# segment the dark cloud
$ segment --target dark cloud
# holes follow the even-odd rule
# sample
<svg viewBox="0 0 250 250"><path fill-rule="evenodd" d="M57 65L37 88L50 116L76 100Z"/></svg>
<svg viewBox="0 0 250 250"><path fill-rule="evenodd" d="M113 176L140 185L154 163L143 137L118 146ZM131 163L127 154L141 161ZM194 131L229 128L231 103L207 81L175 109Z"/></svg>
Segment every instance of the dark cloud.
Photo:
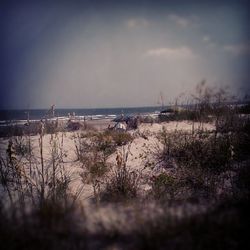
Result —
<svg viewBox="0 0 250 250"><path fill-rule="evenodd" d="M103 106L140 105L153 105L158 91L169 92L165 94L169 99L180 91L190 89L203 78L214 83L225 82L232 86L238 86L245 91L249 80L247 70L249 63L248 49L250 38L247 30L249 12L248 1L155 1L151 0L125 1L112 0L104 1L5 1L1 3L0 13L1 33L2 38L0 43L1 57L0 61L1 75L0 108L24 108L28 105L35 108L44 107L51 102L56 102L60 106L99 107Z"/></svg>

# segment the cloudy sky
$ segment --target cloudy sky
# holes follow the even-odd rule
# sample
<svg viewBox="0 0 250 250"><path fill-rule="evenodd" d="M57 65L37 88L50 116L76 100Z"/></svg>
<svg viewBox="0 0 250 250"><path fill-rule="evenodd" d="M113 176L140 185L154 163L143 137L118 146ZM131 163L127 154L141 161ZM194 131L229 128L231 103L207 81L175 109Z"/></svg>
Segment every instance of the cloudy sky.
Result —
<svg viewBox="0 0 250 250"><path fill-rule="evenodd" d="M127 1L110 0L102 1L93 0L85 1L42 1L1 1L0 7L1 37L0 49L1 51L0 108L46 108L53 104L61 108L91 108L137 106L156 106L160 91L164 96L164 101L168 103L181 93L189 93L197 83L205 79L209 85L219 87L229 86L232 92L244 94L250 92L249 79L250 35L247 28L249 24L249 8L246 1L241 0L235 1L180 1L159 1L155 0Z"/></svg>

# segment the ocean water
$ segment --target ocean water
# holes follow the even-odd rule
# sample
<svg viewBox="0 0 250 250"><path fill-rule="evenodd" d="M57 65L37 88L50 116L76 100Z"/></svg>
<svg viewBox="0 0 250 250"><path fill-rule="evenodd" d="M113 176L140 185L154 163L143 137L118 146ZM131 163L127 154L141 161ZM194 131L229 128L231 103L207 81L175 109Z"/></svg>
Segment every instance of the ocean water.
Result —
<svg viewBox="0 0 250 250"><path fill-rule="evenodd" d="M143 115L156 114L160 113L161 107L145 107L123 108L119 108L85 109L55 109L55 118L63 119L69 117L69 115L74 113L76 118L83 119L85 118L90 119L106 119L110 118L113 119L122 115L127 116ZM27 121L27 116L28 118L27 112L29 112L29 120L39 120L45 118L49 111L45 109L33 109L31 110L0 110L0 124L4 124L11 121Z"/></svg>

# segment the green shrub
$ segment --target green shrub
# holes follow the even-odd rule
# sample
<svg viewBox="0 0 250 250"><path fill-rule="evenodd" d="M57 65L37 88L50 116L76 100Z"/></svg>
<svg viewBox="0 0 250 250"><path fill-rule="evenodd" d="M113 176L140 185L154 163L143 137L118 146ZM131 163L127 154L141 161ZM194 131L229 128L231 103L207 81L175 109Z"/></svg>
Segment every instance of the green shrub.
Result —
<svg viewBox="0 0 250 250"><path fill-rule="evenodd" d="M133 140L133 136L126 132L110 131L106 131L104 132L82 134L84 133L77 134L74 138L77 158L83 163L88 162L88 159L105 162L110 155L115 152L117 146L122 146L127 144Z"/></svg>
<svg viewBox="0 0 250 250"><path fill-rule="evenodd" d="M104 134L106 136L108 136L112 138L112 140L116 146L122 146L127 144L133 140L133 136L127 132L119 131L105 131Z"/></svg>
<svg viewBox="0 0 250 250"><path fill-rule="evenodd" d="M126 166L116 169L107 181L106 184L105 189L102 195L102 199L108 201L124 201L132 199L137 197L139 185L140 178L140 174L136 171L133 171L129 170Z"/></svg>
<svg viewBox="0 0 250 250"><path fill-rule="evenodd" d="M166 198L173 199L175 196L177 192L178 188L178 182L175 177L169 175L165 173L161 173L160 175L152 177L152 193L154 197L154 198L159 199Z"/></svg>
<svg viewBox="0 0 250 250"><path fill-rule="evenodd" d="M92 178L98 178L103 176L108 170L108 166L103 162L96 162L92 164L89 169L90 174Z"/></svg>
<svg viewBox="0 0 250 250"><path fill-rule="evenodd" d="M101 133L97 134L93 141L94 143L94 145L93 145L96 150L103 153L103 156L105 159L110 155L115 152L116 146L113 139L109 134L104 133Z"/></svg>
<svg viewBox="0 0 250 250"><path fill-rule="evenodd" d="M225 134L218 137L216 137L206 132L201 133L191 134L180 132L166 133L168 132L164 131L160 135L160 139L164 146L163 150L159 155L160 160L164 162L167 166L173 160L180 166L184 166L194 168L199 168L210 171L219 172L224 171L227 167L231 159L231 147L232 149L231 139L230 135Z"/></svg>
<svg viewBox="0 0 250 250"><path fill-rule="evenodd" d="M22 156L28 156L26 155L31 154L31 149L32 151L31 145L29 145L29 143L27 139L28 138L21 137L23 136L17 136L19 137L15 137L13 141L13 148L15 152L15 154Z"/></svg>

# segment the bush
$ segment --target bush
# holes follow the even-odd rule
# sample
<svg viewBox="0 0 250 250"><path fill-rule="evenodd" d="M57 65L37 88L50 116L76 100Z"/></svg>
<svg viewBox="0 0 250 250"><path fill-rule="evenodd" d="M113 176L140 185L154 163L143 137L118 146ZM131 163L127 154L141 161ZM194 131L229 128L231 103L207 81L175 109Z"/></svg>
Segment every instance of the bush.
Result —
<svg viewBox="0 0 250 250"><path fill-rule="evenodd" d="M139 188L140 174L136 171L130 171L126 166L122 166L124 167L119 168L113 172L109 179L107 180L105 189L102 195L103 200L112 201L122 201L132 199L137 197L138 189Z"/></svg>
<svg viewBox="0 0 250 250"><path fill-rule="evenodd" d="M178 185L179 187L178 182L175 177L169 175L165 173L161 173L160 175L152 177L152 193L155 199L160 199L164 198L173 199L177 193Z"/></svg>
<svg viewBox="0 0 250 250"><path fill-rule="evenodd" d="M116 146L113 139L109 134L104 133L100 133L96 135L93 140L94 144L94 146L96 149L98 151L103 153L103 156L105 159L110 155L115 152Z"/></svg>
<svg viewBox="0 0 250 250"><path fill-rule="evenodd" d="M231 149L232 151L231 137L227 134L216 137L206 132L193 134L195 135L180 132L168 133L164 130L160 135L160 139L164 146L163 150L160 154L159 157L161 161L165 162L167 167L173 160L178 164L176 165L194 168L200 168L204 170L218 172L224 171L227 167L231 159L232 154Z"/></svg>
<svg viewBox="0 0 250 250"><path fill-rule="evenodd" d="M112 140L116 146L122 146L127 144L133 140L133 136L130 134L126 132L120 131L113 131L107 130L109 131L105 131L104 134L106 136L108 136L112 138Z"/></svg>
<svg viewBox="0 0 250 250"><path fill-rule="evenodd" d="M91 176L91 178L99 178L103 176L108 170L108 166L103 162L96 162L92 164L89 169L89 172Z"/></svg>
<svg viewBox="0 0 250 250"><path fill-rule="evenodd" d="M21 136L19 137L15 137L13 143L13 148L15 152L15 154L22 156L26 156L32 153L31 151L32 149L30 144L29 146L29 141L25 138Z"/></svg>
<svg viewBox="0 0 250 250"><path fill-rule="evenodd" d="M104 131L106 132L82 134L84 133L78 134L74 137L77 157L80 161L84 163L88 161L88 159L106 162L108 156L115 152L117 146L122 146L127 144L133 140L133 136L128 133L124 132L112 131Z"/></svg>

